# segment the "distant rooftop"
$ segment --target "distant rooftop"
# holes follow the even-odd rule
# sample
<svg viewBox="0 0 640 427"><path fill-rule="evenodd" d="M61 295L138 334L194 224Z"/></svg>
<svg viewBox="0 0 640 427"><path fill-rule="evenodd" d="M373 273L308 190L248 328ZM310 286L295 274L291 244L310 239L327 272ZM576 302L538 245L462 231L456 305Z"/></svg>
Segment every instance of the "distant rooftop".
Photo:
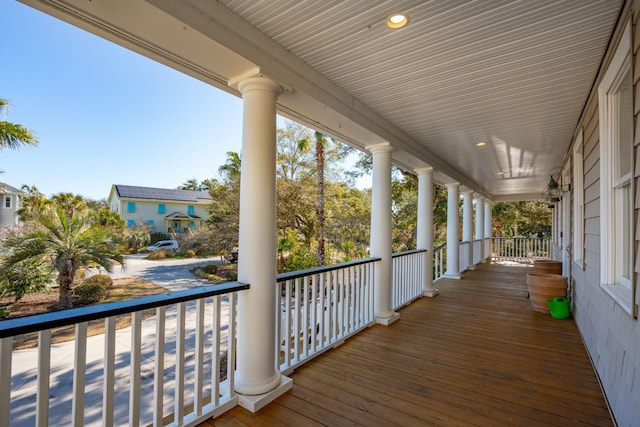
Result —
<svg viewBox="0 0 640 427"><path fill-rule="evenodd" d="M0 182L0 192L7 193L23 193L23 191L19 189L5 183Z"/></svg>
<svg viewBox="0 0 640 427"><path fill-rule="evenodd" d="M211 200L211 195L207 192L186 190L145 187L122 185L115 185L115 190L120 198L152 199L167 200L190 202L196 202L200 199L204 199Z"/></svg>

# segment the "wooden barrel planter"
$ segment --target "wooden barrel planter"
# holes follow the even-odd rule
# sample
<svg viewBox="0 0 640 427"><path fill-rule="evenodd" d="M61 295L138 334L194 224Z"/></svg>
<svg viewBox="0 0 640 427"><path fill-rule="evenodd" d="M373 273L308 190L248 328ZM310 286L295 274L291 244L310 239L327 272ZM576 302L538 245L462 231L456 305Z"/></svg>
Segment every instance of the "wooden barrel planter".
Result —
<svg viewBox="0 0 640 427"><path fill-rule="evenodd" d="M553 260L534 260L534 273L541 274L553 274L562 275L562 262Z"/></svg>
<svg viewBox="0 0 640 427"><path fill-rule="evenodd" d="M534 310L543 313L551 313L545 300L552 300L556 297L567 297L568 277L554 274L547 274L531 273L526 275L530 301Z"/></svg>

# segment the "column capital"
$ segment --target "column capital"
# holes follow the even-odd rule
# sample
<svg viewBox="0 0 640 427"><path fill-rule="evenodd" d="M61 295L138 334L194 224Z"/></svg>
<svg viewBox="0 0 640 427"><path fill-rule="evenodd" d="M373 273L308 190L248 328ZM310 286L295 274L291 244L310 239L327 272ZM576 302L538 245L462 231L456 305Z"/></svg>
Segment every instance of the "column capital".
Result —
<svg viewBox="0 0 640 427"><path fill-rule="evenodd" d="M381 152L390 152L394 151L394 149L389 142L383 142L379 143L366 146L365 148L372 153Z"/></svg>
<svg viewBox="0 0 640 427"><path fill-rule="evenodd" d="M253 75L234 82L230 82L230 86L235 87L240 91L243 96L249 91L256 90L268 91L278 95L284 90L281 85L273 80L261 74L256 75Z"/></svg>
<svg viewBox="0 0 640 427"><path fill-rule="evenodd" d="M422 168L417 168L413 170L419 175L417 176L426 175L430 173L433 173L433 167L420 167Z"/></svg>
<svg viewBox="0 0 640 427"><path fill-rule="evenodd" d="M460 184L459 182L454 181L443 184L447 187L452 187L459 188Z"/></svg>

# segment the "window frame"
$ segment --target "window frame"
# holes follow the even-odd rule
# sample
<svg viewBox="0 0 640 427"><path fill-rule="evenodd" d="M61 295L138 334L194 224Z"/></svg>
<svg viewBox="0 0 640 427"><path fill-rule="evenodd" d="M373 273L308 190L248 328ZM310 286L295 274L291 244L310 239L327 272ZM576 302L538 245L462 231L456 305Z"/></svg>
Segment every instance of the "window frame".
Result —
<svg viewBox="0 0 640 427"><path fill-rule="evenodd" d="M165 214L166 212L166 205L163 203L159 203L158 206L158 213L161 214Z"/></svg>
<svg viewBox="0 0 640 427"><path fill-rule="evenodd" d="M617 105L613 102L622 87L623 79L627 72L631 72L631 88L632 104L634 95L631 41L631 21L628 21L610 63L598 87L600 146L600 286L624 311L633 316L633 247L634 239L630 237L629 245L625 245L621 238L620 223L624 229L624 221L628 221L629 230L633 230L633 198L634 190L633 186L634 166L631 161L629 173L622 177L616 177L619 145L617 141L618 127ZM620 205L618 193L621 188L627 192L628 206ZM626 279L620 270L625 258L630 267L630 277ZM633 157L633 140L629 156L630 162ZM631 138L633 138L633 107L632 110L632 131Z"/></svg>
<svg viewBox="0 0 640 427"><path fill-rule="evenodd" d="M190 215L194 215L195 213L195 209L194 205L188 205L187 208L187 214Z"/></svg>
<svg viewBox="0 0 640 427"><path fill-rule="evenodd" d="M572 156L573 176L572 190L573 202L573 247L572 251L574 263L584 270L584 177L584 162L583 139L583 129L580 130L574 144Z"/></svg>
<svg viewBox="0 0 640 427"><path fill-rule="evenodd" d="M127 202L127 213L135 213L136 211L136 203L134 202Z"/></svg>
<svg viewBox="0 0 640 427"><path fill-rule="evenodd" d="M4 195L2 202L2 207L5 209L12 209L13 205L12 196L8 195ZM7 205L8 203L8 207Z"/></svg>

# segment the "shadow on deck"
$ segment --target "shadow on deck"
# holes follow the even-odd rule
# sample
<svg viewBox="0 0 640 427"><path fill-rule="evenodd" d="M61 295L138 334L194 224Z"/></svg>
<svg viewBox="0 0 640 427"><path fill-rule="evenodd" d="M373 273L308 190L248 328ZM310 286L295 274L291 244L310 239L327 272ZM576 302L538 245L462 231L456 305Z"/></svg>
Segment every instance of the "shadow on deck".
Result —
<svg viewBox="0 0 640 427"><path fill-rule="evenodd" d="M484 264L464 274L463 280L442 280L436 283L441 293L435 298L422 298L401 310L401 319L388 327L375 325L297 370L291 376L294 381L293 389L254 415L238 406L217 419L206 422L204 426L247 425L251 426L376 425L483 425L582 425L609 426L613 424L595 374L573 320L556 320L547 315L532 311L527 297L526 274L532 267Z"/></svg>

